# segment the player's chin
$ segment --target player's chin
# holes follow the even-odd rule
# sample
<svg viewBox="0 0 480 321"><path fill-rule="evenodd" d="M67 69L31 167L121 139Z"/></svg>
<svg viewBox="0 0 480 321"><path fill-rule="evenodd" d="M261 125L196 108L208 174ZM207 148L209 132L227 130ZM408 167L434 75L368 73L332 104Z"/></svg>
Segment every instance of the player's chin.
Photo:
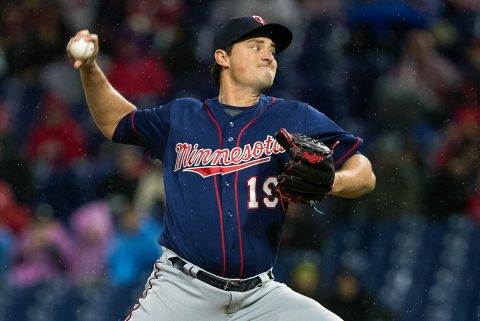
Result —
<svg viewBox="0 0 480 321"><path fill-rule="evenodd" d="M259 91L262 92L266 91L266 90L270 89L273 84L273 82L266 83L266 82L264 83L260 83L258 86Z"/></svg>
<svg viewBox="0 0 480 321"><path fill-rule="evenodd" d="M262 91L267 90L273 85L274 77L275 76L267 76L260 79L258 83L259 87Z"/></svg>

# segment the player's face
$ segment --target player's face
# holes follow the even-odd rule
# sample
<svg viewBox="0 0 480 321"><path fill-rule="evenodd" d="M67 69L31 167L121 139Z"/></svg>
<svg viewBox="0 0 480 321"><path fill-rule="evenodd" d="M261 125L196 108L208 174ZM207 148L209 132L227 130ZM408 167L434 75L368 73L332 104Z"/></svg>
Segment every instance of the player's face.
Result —
<svg viewBox="0 0 480 321"><path fill-rule="evenodd" d="M234 44L229 58L230 64L230 76L234 82L242 85L254 87L261 91L271 87L276 74L277 64L275 57L275 45L270 38L263 37L256 37L239 42Z"/></svg>

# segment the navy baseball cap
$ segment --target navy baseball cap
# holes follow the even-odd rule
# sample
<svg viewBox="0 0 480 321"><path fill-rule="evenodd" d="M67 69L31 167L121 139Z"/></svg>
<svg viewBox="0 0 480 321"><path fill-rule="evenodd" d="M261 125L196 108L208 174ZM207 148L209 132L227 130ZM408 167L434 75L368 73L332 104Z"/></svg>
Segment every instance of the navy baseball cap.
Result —
<svg viewBox="0 0 480 321"><path fill-rule="evenodd" d="M221 25L216 31L214 39L214 50L219 49L224 49L228 46L245 39L252 35L261 35L269 38L276 44L276 52L278 53L286 49L290 44L293 38L292 32L286 27L280 24L274 23L267 23L259 16L244 16L240 17L235 17L231 18Z"/></svg>

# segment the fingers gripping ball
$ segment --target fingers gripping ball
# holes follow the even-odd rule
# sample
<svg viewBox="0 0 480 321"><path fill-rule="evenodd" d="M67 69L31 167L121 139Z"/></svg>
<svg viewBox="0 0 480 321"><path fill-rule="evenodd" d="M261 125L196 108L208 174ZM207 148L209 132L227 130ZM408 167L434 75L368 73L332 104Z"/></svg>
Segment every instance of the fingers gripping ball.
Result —
<svg viewBox="0 0 480 321"><path fill-rule="evenodd" d="M278 183L274 189L274 193L283 201L301 202L313 205L321 201L326 197L327 193L331 191L335 176L335 168L333 158L333 151L320 141L311 137L302 134L290 133L286 130L282 128L274 137L285 150L291 156L291 160L286 164L282 173L277 177Z"/></svg>
<svg viewBox="0 0 480 321"><path fill-rule="evenodd" d="M94 52L94 46L93 42L89 41L87 41L83 38L78 39L80 40L73 41L71 45L69 50L72 57L76 60L80 60L84 61L89 59L93 56Z"/></svg>

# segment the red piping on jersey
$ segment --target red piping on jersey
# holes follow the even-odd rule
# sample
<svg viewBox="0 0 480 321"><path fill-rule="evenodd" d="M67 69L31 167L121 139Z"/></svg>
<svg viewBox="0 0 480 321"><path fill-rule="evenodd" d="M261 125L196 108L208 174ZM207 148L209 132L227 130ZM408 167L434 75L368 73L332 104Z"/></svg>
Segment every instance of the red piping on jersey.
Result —
<svg viewBox="0 0 480 321"><path fill-rule="evenodd" d="M131 114L130 118L131 122L131 126L137 136L137 137L141 138L140 137L135 126L134 119L134 115L135 111L132 111Z"/></svg>
<svg viewBox="0 0 480 321"><path fill-rule="evenodd" d="M351 153L360 143L360 138L357 137L357 140L355 144L343 155L335 162L335 166L336 165L339 163Z"/></svg>
<svg viewBox="0 0 480 321"><path fill-rule="evenodd" d="M241 229L239 209L238 194L238 180L239 172L236 172L235 177L234 192L235 190L235 206L236 210L237 228L238 235L239 241L240 263L240 273L239 278L242 278L244 270L243 246ZM237 140L237 147L239 147L241 137L246 129L253 123L257 120L259 116L269 108L274 103L276 99L272 96L272 101L266 106L263 112L259 114L242 128L242 129L239 133Z"/></svg>
<svg viewBox="0 0 480 321"><path fill-rule="evenodd" d="M218 177L214 176L214 183L215 193L217 201L217 205L219 213L220 228L221 236L221 241L223 261L223 265L222 276L225 276L226 270L226 253L225 240L223 220L223 215L217 181L217 178ZM213 116L206 101L204 103L208 116L210 117L218 132L219 138L219 148L222 148L223 141L222 140L222 134L220 126Z"/></svg>
<svg viewBox="0 0 480 321"><path fill-rule="evenodd" d="M144 291L141 299L145 299L149 291L150 290L151 290L153 286L152 283L153 279L158 279L158 274L160 271L160 270L157 265L157 263L155 263L154 268L155 266L155 271L152 275L148 280L148 282L147 280L148 286ZM125 320L125 321L129 321L131 319L132 315L132 313L140 307L140 302L139 302L130 310L129 314Z"/></svg>

